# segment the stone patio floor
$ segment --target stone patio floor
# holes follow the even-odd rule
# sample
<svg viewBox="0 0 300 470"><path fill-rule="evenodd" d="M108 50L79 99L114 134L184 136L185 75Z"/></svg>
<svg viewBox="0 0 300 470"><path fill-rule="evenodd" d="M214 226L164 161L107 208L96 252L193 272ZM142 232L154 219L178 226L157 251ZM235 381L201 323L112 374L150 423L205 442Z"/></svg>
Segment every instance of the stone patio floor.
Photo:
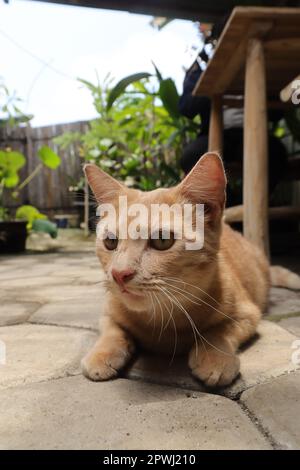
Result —
<svg viewBox="0 0 300 470"><path fill-rule="evenodd" d="M92 383L80 374L80 360L97 337L97 327L102 308L103 292L100 281L103 276L91 243L78 243L56 252L0 257L0 349L6 347L6 363L0 365L0 449L271 449L300 449L300 369L300 315L300 294L283 289L272 289L269 311L261 323L257 337L241 352L241 375L233 385L217 392L206 391L202 385L191 377L184 360L177 360L170 365L170 360L147 356L138 357L121 378L105 383Z"/></svg>

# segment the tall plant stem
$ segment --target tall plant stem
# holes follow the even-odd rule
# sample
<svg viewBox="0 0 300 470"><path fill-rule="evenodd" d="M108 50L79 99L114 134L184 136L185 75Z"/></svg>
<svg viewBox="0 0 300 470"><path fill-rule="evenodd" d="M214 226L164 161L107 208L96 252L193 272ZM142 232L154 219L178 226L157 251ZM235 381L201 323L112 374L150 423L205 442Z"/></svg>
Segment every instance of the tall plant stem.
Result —
<svg viewBox="0 0 300 470"><path fill-rule="evenodd" d="M27 178L16 188L16 192L18 192L23 189L26 185L28 185L31 181L39 172L42 168L43 167L42 163L39 163L37 166Z"/></svg>

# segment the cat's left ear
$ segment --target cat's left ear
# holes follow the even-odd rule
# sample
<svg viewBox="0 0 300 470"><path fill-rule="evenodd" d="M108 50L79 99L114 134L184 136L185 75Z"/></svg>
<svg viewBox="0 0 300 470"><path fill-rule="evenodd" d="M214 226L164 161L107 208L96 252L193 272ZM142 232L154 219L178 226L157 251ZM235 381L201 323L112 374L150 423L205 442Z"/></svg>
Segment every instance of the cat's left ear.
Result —
<svg viewBox="0 0 300 470"><path fill-rule="evenodd" d="M180 184L179 188L183 196L188 200L194 203L203 203L207 205L207 207L214 210L223 211L226 199L226 186L227 182L223 164L221 157L216 152L208 152L202 156L190 172Z"/></svg>
<svg viewBox="0 0 300 470"><path fill-rule="evenodd" d="M125 187L120 183L112 177L106 173L94 164L86 164L84 167L84 171L87 178L89 184L95 196L98 203L103 203L109 201L117 195L125 191Z"/></svg>

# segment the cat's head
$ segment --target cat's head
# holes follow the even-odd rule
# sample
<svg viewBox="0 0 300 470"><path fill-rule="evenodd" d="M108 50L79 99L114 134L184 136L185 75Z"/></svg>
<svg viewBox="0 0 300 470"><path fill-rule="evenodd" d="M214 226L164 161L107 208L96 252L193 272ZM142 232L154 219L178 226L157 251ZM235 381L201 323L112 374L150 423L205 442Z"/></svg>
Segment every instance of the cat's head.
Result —
<svg viewBox="0 0 300 470"><path fill-rule="evenodd" d="M167 283L185 281L195 283L195 277L205 277L208 268L214 264L218 250L221 230L221 223L225 200L226 179L221 158L215 153L206 153L181 183L171 189L162 188L147 192L128 188L92 164L86 164L85 171L88 181L103 214L97 228L97 253L107 277L108 287L130 310L142 311L149 307L152 297L150 290L159 294L159 289L164 289ZM178 219L171 210L170 217L163 217L153 220L153 208L163 204L167 207L174 206L184 208L186 204L192 207L192 232L184 229L178 236ZM194 249L190 245L196 226L196 204L204 204L204 244ZM142 218L137 210L136 204L145 209ZM114 210L109 214L108 210L110 207ZM183 215L181 221L185 220ZM116 217L112 217L113 212Z"/></svg>

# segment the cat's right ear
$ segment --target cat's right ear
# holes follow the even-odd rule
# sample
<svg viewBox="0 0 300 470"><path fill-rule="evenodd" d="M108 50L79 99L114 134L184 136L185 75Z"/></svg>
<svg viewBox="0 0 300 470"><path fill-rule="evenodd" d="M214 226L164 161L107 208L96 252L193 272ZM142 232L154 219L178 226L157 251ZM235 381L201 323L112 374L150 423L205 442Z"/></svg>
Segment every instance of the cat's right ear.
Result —
<svg viewBox="0 0 300 470"><path fill-rule="evenodd" d="M109 201L122 192L124 192L125 188L122 184L106 173L94 164L86 164L84 167L84 172L88 181L89 185L93 192L98 203L103 203Z"/></svg>

